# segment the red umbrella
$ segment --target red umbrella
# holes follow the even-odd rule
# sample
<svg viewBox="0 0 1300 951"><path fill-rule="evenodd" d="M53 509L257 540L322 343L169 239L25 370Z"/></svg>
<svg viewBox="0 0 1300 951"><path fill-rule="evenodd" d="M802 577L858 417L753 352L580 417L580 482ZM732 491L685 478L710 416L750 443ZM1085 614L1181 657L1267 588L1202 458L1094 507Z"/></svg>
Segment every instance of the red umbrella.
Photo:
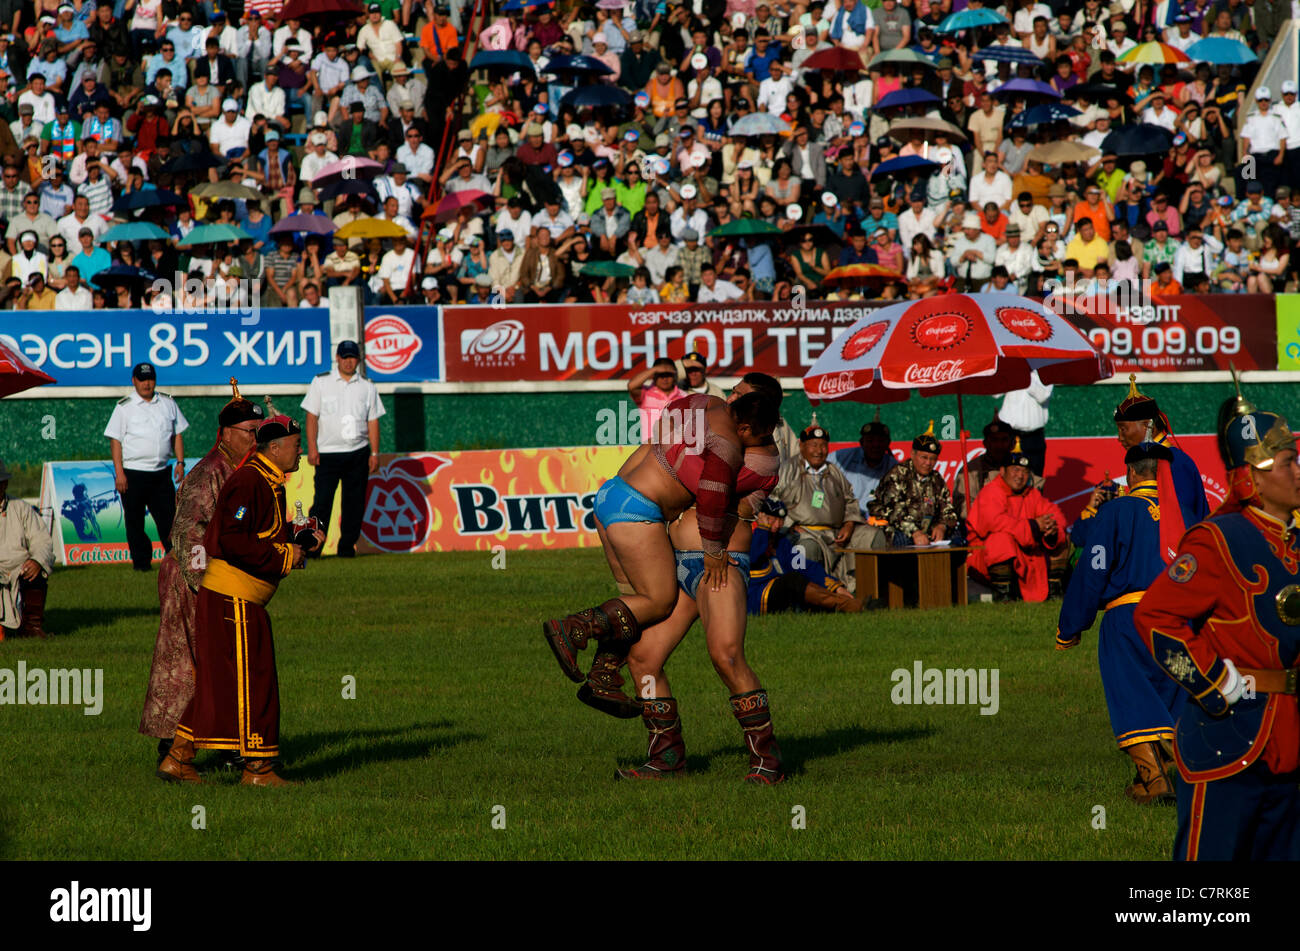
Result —
<svg viewBox="0 0 1300 951"><path fill-rule="evenodd" d="M840 71L862 71L865 67L859 52L838 46L834 46L814 52L803 61L800 67L804 69L826 69Z"/></svg>
<svg viewBox="0 0 1300 951"><path fill-rule="evenodd" d="M468 189L446 195L434 206L427 208L422 217L431 218L438 224L454 219L462 207L473 206L477 213L486 210L495 202L491 193L475 189Z"/></svg>
<svg viewBox="0 0 1300 951"><path fill-rule="evenodd" d="M822 281L823 285L842 284L846 286L853 286L906 280L902 274L880 264L862 263L839 266L828 272Z"/></svg>
<svg viewBox="0 0 1300 951"><path fill-rule="evenodd" d="M313 188L319 188L339 181L360 179L365 180L373 180L384 173L384 165L367 157L347 156L342 159L328 164L321 169L311 183Z"/></svg>
<svg viewBox="0 0 1300 951"><path fill-rule="evenodd" d="M0 339L0 398L24 391L38 386L56 383L55 379L36 368L30 360L15 347L10 346Z"/></svg>
<svg viewBox="0 0 1300 951"><path fill-rule="evenodd" d="M356 0L286 0L277 17L282 22L289 19L312 20L323 18L343 19L364 16L366 11L364 6Z"/></svg>
<svg viewBox="0 0 1300 951"><path fill-rule="evenodd" d="M1085 384L1108 378L1114 371L1107 357L1097 351L1082 332L1043 304L1013 294L951 294L884 307L860 319L826 349L803 379L810 402L846 400L877 404L907 400L913 388L925 395L957 395L963 459L967 456L961 396L968 394L998 394L1027 387L1035 370L1043 383Z"/></svg>

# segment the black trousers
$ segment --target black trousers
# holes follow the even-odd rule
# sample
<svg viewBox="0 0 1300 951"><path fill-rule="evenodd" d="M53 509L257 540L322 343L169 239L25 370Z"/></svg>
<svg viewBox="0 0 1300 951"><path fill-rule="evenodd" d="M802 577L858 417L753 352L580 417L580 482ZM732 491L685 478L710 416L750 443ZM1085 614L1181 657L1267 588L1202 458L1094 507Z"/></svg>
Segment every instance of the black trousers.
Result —
<svg viewBox="0 0 1300 951"><path fill-rule="evenodd" d="M341 517L339 547L345 550L354 547L359 537L365 502L370 451L369 446L352 452L340 453L320 453L320 464L315 467L313 502L309 514L317 518L324 531L328 531L336 489L342 483Z"/></svg>
<svg viewBox="0 0 1300 951"><path fill-rule="evenodd" d="M1014 430L1015 436L1019 437L1022 451L1029 457L1031 470L1035 475L1042 476L1045 464L1046 446L1044 429L1040 428L1033 431L1024 431Z"/></svg>
<svg viewBox="0 0 1300 951"><path fill-rule="evenodd" d="M172 467L168 466L154 472L126 469L127 489L121 495L128 544L133 567L138 570L149 570L152 562L152 544L145 531L144 517L146 507L154 522L165 552L171 552L170 536L175 515L175 500L176 490L171 477Z"/></svg>

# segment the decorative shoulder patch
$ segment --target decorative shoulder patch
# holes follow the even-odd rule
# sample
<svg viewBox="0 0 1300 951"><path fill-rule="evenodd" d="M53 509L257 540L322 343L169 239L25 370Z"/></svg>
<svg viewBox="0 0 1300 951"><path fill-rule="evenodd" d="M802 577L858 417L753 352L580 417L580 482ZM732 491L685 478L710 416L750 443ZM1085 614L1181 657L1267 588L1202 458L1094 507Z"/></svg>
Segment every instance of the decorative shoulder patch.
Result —
<svg viewBox="0 0 1300 951"><path fill-rule="evenodd" d="M130 403L130 395L117 401L117 405L121 406L126 405Z"/></svg>
<svg viewBox="0 0 1300 951"><path fill-rule="evenodd" d="M1190 553L1184 553L1177 558L1170 567L1168 574L1175 583L1186 583L1193 577L1197 569L1197 563L1195 557Z"/></svg>
<svg viewBox="0 0 1300 951"><path fill-rule="evenodd" d="M246 513L246 506L240 506L237 510L234 516L235 520L242 521Z"/></svg>

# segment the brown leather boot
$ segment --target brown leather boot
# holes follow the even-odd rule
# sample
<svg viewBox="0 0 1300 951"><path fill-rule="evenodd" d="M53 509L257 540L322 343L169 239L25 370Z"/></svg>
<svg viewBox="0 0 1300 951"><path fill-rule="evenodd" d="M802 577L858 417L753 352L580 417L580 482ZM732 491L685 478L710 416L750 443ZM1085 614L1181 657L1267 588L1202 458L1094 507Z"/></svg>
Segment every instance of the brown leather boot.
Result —
<svg viewBox="0 0 1300 951"><path fill-rule="evenodd" d="M993 590L993 599L995 603L1005 603L1018 600L1016 589L1016 577L1013 563L1008 561L992 565L988 568L990 585Z"/></svg>
<svg viewBox="0 0 1300 951"><path fill-rule="evenodd" d="M285 779L278 772L280 764L277 758L246 758L240 785L274 787L297 786L299 782Z"/></svg>
<svg viewBox="0 0 1300 951"><path fill-rule="evenodd" d="M1133 783L1125 789L1126 797L1139 804L1170 803L1175 801L1174 789L1165 771L1165 760L1159 744L1154 742L1128 746L1125 750L1134 762L1137 771Z"/></svg>
<svg viewBox="0 0 1300 951"><path fill-rule="evenodd" d="M750 753L749 771L745 778L746 782L771 785L784 780L780 750L774 735L768 696L764 689L759 689L730 698L734 714L744 733L746 746Z"/></svg>
<svg viewBox="0 0 1300 951"><path fill-rule="evenodd" d="M37 637L43 639L47 638L47 633L43 628L43 624L47 590L43 588L25 588L22 593L23 606L21 627L17 636L22 637Z"/></svg>
<svg viewBox="0 0 1300 951"><path fill-rule="evenodd" d="M629 779L676 779L685 775L685 751L676 699L669 697L643 700L642 718L650 734L647 762L639 767L616 770L616 778Z"/></svg>
<svg viewBox="0 0 1300 951"><path fill-rule="evenodd" d="M623 690L624 680L619 671L626 661L628 647L616 644L613 648L602 648L596 654L586 681L576 694L580 701L600 711L621 719L631 719L641 715L643 708L642 699L630 697Z"/></svg>
<svg viewBox="0 0 1300 951"><path fill-rule="evenodd" d="M860 613L863 609L863 602L859 599L841 597L820 585L809 582L805 589L804 598L807 603L822 610L844 613Z"/></svg>
<svg viewBox="0 0 1300 951"><path fill-rule="evenodd" d="M558 620L547 620L543 626L544 635L564 673L572 682L583 683L587 678L578 667L577 656L593 638L600 642L611 640L630 645L640 637L640 625L621 599L611 599L598 607L585 610Z"/></svg>
<svg viewBox="0 0 1300 951"><path fill-rule="evenodd" d="M203 781L193 765L195 750L192 741L177 737L173 740L170 748L157 768L156 775L164 781L197 784Z"/></svg>

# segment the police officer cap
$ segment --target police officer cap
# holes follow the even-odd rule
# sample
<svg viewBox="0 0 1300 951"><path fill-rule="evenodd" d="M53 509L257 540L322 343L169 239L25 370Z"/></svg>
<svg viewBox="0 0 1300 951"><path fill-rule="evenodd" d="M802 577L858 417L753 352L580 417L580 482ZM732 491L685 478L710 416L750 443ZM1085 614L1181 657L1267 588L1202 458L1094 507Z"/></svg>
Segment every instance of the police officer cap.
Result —
<svg viewBox="0 0 1300 951"><path fill-rule="evenodd" d="M810 425L801 432L799 437L801 442L813 439L820 439L829 440L829 436L826 430L819 425Z"/></svg>
<svg viewBox="0 0 1300 951"><path fill-rule="evenodd" d="M1225 436L1229 460L1229 469L1246 465L1263 470L1271 469L1276 455L1283 450L1296 448L1296 436L1290 429L1286 419L1275 413L1258 411L1233 418L1227 425Z"/></svg>
<svg viewBox="0 0 1300 951"><path fill-rule="evenodd" d="M1149 441L1145 441L1130 448L1126 453L1124 461L1128 465L1148 459L1162 460L1172 462L1173 455L1170 449L1160 444Z"/></svg>
<svg viewBox="0 0 1300 951"><path fill-rule="evenodd" d="M1130 388L1128 396L1118 405L1114 413L1115 422L1126 421L1141 421L1159 418L1160 412L1155 400L1139 392L1136 386L1136 374L1130 374Z"/></svg>
<svg viewBox="0 0 1300 951"><path fill-rule="evenodd" d="M356 341L348 340L344 340L338 344L336 351L337 357L351 357L360 359L361 355L360 347Z"/></svg>
<svg viewBox="0 0 1300 951"><path fill-rule="evenodd" d="M997 435L1013 436L1013 429L1003 421L999 419L995 419L983 428L983 436L985 440Z"/></svg>
<svg viewBox="0 0 1300 951"><path fill-rule="evenodd" d="M133 368L132 375L134 379L143 380L156 380L156 372L153 365L147 362L143 362L138 364Z"/></svg>
<svg viewBox="0 0 1300 951"><path fill-rule="evenodd" d="M927 452L937 455L941 453L941 447L933 432L933 420L930 420L928 427L925 433L919 434L913 441L913 450Z"/></svg>

